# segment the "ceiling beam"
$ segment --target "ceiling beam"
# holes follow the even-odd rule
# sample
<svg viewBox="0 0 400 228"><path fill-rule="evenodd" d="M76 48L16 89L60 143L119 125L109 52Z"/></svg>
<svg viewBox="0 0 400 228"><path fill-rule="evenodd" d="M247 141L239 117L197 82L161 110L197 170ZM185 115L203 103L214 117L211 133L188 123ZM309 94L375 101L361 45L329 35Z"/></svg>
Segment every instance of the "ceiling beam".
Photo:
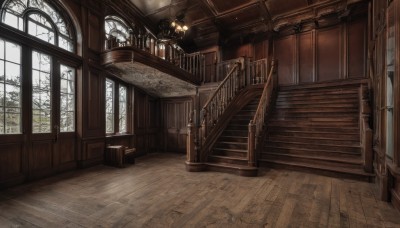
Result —
<svg viewBox="0 0 400 228"><path fill-rule="evenodd" d="M264 22L267 26L269 28L272 23L272 18L269 10L266 4L265 5L266 1L267 0L260 0L258 1L261 8L262 14L263 16L264 14Z"/></svg>

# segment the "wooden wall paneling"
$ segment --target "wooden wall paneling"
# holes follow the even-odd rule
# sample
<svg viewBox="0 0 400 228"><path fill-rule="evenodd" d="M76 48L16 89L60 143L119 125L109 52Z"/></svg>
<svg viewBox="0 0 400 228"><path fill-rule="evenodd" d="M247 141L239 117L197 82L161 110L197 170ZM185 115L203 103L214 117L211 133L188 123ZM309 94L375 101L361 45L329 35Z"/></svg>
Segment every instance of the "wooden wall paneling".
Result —
<svg viewBox="0 0 400 228"><path fill-rule="evenodd" d="M86 87L85 93L87 96L83 98L86 104L83 108L83 114L85 117L83 120L86 127L85 129L86 131L85 137L92 137L105 136L105 79L104 75L96 70L92 70L88 72L85 88Z"/></svg>
<svg viewBox="0 0 400 228"><path fill-rule="evenodd" d="M254 60L258 60L263 59L268 57L268 45L269 41L267 40L263 40L254 44Z"/></svg>
<svg viewBox="0 0 400 228"><path fill-rule="evenodd" d="M103 31L103 17L89 10L88 15L88 47L93 50L100 52L102 49L102 40L104 40L103 35Z"/></svg>
<svg viewBox="0 0 400 228"><path fill-rule="evenodd" d="M291 35L286 37L275 40L274 45L274 54L278 62L278 79L279 85L291 85L295 83L295 78L294 80L295 72L295 51L296 35Z"/></svg>
<svg viewBox="0 0 400 228"><path fill-rule="evenodd" d="M104 159L105 141L103 138L99 138L101 139L85 140L84 143L84 149L85 153L84 154L84 158L81 164L84 168L85 167L97 164L102 163L103 159Z"/></svg>
<svg viewBox="0 0 400 228"><path fill-rule="evenodd" d="M159 139L160 139L161 136L160 131L160 112L159 103L157 99L153 98L149 98L148 101L148 126L147 137L148 151L151 152L157 152L161 143Z"/></svg>
<svg viewBox="0 0 400 228"><path fill-rule="evenodd" d="M227 60L234 59L241 57L248 57L253 58L254 54L253 53L253 47L251 43L246 44L234 46L228 46L223 48L222 53L223 61Z"/></svg>
<svg viewBox="0 0 400 228"><path fill-rule="evenodd" d="M20 183L25 179L25 175L23 172L22 162L23 156L23 144L19 143L17 144L1 144L0 147L0 188L5 187L9 185Z"/></svg>
<svg viewBox="0 0 400 228"><path fill-rule="evenodd" d="M367 44L367 29L366 25L367 25L365 20L358 20L351 22L347 25L348 41L348 78L359 78L366 77L366 60L367 54L366 52L367 48L366 42Z"/></svg>
<svg viewBox="0 0 400 228"><path fill-rule="evenodd" d="M341 41L341 25L335 26L323 29L317 30L316 49L317 47L317 78L318 82L322 82L327 81L336 80L340 79L341 71Z"/></svg>
<svg viewBox="0 0 400 228"><path fill-rule="evenodd" d="M299 68L299 83L309 83L314 82L315 74L314 56L315 50L315 31L310 31L308 32L302 33L298 35L299 55L298 60L299 60L298 64Z"/></svg>
<svg viewBox="0 0 400 228"><path fill-rule="evenodd" d="M30 148L29 157L29 178L32 179L40 178L46 176L50 175L53 171L54 166L53 159L54 154L53 145L53 140L42 140L40 141L32 141Z"/></svg>
<svg viewBox="0 0 400 228"><path fill-rule="evenodd" d="M76 140L75 133L67 133L63 135L62 135L55 144L55 158L54 163L57 167L58 172L59 171L68 170L75 168L76 168L77 165L76 160L77 159L76 154Z"/></svg>
<svg viewBox="0 0 400 228"><path fill-rule="evenodd" d="M186 151L187 124L189 123L189 117L193 108L193 98L189 97L183 98L170 98L163 101L163 106L164 124L163 122L164 130L164 136L165 144L164 149L165 151L174 152L185 153Z"/></svg>
<svg viewBox="0 0 400 228"><path fill-rule="evenodd" d="M215 82L216 80L216 69L217 57L217 53L215 51L211 52L203 53L205 58L205 76L204 83Z"/></svg>
<svg viewBox="0 0 400 228"><path fill-rule="evenodd" d="M147 101L147 94L146 94L138 89L135 89L134 105L134 126L135 142L135 146L138 153L139 154L145 154L147 151L147 118L148 118L147 114L148 110Z"/></svg>

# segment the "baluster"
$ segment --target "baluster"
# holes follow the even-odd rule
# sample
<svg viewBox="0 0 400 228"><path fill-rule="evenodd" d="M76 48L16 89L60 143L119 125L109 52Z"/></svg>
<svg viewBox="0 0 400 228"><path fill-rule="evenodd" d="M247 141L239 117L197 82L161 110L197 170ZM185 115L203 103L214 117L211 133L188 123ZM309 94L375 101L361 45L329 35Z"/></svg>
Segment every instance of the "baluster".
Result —
<svg viewBox="0 0 400 228"><path fill-rule="evenodd" d="M249 131L248 136L248 166L253 167L255 167L256 162L255 161L255 130L256 126L253 122L252 120L251 120L248 127Z"/></svg>

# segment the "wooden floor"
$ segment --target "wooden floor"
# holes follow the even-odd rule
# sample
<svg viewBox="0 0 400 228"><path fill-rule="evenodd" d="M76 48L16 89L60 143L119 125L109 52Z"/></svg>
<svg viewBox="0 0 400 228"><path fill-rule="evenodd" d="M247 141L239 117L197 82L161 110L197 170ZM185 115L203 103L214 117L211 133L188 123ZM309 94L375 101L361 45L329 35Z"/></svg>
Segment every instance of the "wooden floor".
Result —
<svg viewBox="0 0 400 228"><path fill-rule="evenodd" d="M390 204L377 200L374 193L374 184L326 177L285 170L262 170L260 177L250 178L215 172L192 173L186 172L184 168L184 156L171 154L155 154L137 159L136 164L123 169L101 166L60 175L0 192L0 227L206 227L357 227L400 227L400 214Z"/></svg>

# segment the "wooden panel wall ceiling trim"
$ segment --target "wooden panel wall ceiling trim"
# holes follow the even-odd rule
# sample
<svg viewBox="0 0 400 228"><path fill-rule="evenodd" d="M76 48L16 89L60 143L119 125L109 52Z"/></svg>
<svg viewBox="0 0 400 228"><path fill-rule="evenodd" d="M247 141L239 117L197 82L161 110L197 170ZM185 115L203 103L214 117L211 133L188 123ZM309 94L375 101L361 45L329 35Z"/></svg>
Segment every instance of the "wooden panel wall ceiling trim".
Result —
<svg viewBox="0 0 400 228"><path fill-rule="evenodd" d="M240 40L247 39L254 37L260 34L265 34L272 30L277 31L288 26L294 26L309 21L318 20L325 16L334 14L336 17L340 17L353 10L352 7L355 3L368 2L368 0L262 0L158 0L151 0L147 1L139 0L119 0L122 1L129 1L132 8L140 18L140 21L145 21L156 34L157 26L161 19L170 18L174 18L178 15L184 15L185 22L191 26L185 37L180 44L185 47L194 45L198 48L203 48L214 45L221 44L227 44L231 40L240 38Z"/></svg>

